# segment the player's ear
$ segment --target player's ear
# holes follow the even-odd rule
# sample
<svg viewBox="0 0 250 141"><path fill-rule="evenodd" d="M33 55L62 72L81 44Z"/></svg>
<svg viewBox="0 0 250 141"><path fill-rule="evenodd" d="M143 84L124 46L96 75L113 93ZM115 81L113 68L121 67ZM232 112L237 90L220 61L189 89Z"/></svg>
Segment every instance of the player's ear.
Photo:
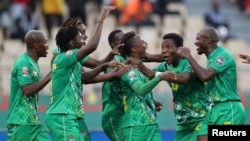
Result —
<svg viewBox="0 0 250 141"><path fill-rule="evenodd" d="M74 40L70 40L69 43L70 48L74 47Z"/></svg>
<svg viewBox="0 0 250 141"><path fill-rule="evenodd" d="M137 51L137 48L136 47L132 47L131 50L131 51L135 52L133 51Z"/></svg>
<svg viewBox="0 0 250 141"><path fill-rule="evenodd" d="M34 48L38 49L36 48L38 48L38 43L36 42L34 42Z"/></svg>

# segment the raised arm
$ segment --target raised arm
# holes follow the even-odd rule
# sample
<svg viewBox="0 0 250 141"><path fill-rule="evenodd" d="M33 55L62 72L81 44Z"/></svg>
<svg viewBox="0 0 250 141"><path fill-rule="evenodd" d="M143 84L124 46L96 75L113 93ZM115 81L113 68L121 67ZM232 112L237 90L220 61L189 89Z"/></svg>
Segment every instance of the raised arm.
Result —
<svg viewBox="0 0 250 141"><path fill-rule="evenodd" d="M115 55L119 54L119 49L122 45L123 47L123 44L120 44L118 45L111 51L109 53L106 57L101 60L93 59L95 58L90 57L86 63L85 62L84 66L90 68L94 68L104 63L111 61L114 57Z"/></svg>
<svg viewBox="0 0 250 141"><path fill-rule="evenodd" d="M89 42L83 47L78 50L77 55L78 60L80 60L84 57L88 55L97 49L100 39L102 31L103 23L105 19L108 15L111 10L115 9L115 6L106 6L108 7L104 7L97 21L97 23L95 27L94 33L90 38Z"/></svg>

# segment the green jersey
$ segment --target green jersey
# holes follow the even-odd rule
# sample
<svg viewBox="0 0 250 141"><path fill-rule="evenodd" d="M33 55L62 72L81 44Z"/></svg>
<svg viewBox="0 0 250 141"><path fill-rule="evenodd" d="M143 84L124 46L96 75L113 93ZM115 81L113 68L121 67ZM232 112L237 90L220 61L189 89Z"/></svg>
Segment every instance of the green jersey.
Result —
<svg viewBox="0 0 250 141"><path fill-rule="evenodd" d="M217 73L215 77L208 81L206 86L210 95L212 96L212 100L215 102L220 102L233 100L240 101L240 98L238 94L237 85L237 84L236 64L233 56L228 50L221 46L218 46L208 57L208 62L207 67L210 67L214 69Z"/></svg>
<svg viewBox="0 0 250 141"><path fill-rule="evenodd" d="M102 114L105 115L116 115L120 116L124 113L122 101L122 91L121 87L120 80L115 80L113 81L106 81L103 83L102 92L102 101L103 105ZM119 55L115 55L114 58L115 59L120 62L124 62L125 61L123 57ZM106 68L108 69L104 72L106 73L108 72L110 68Z"/></svg>
<svg viewBox="0 0 250 141"><path fill-rule="evenodd" d="M206 93L205 87L204 85L192 72L192 70L189 63L187 59L182 59L177 66L173 66L172 64L162 63L156 68L155 67L155 71L163 72L168 71L170 71L178 74L179 73L186 73L184 72L192 73L191 75L191 81L187 84L183 85L181 84L177 84L172 82L168 82L168 83L172 90L173 96L174 111L175 115L176 118L179 123L185 123L186 120L193 119L197 119L201 117L205 117L206 114L208 109L207 110L208 104L208 96Z"/></svg>
<svg viewBox="0 0 250 141"><path fill-rule="evenodd" d="M37 104L38 100L38 93L28 97L24 94L21 88L22 86L36 82L40 81L40 70L39 66L35 60L34 60L29 56L26 53L20 56L19 56L15 62L11 72L11 81L9 109L8 113L7 124L31 125L38 125L42 123L39 121L37 112L38 108Z"/></svg>
<svg viewBox="0 0 250 141"><path fill-rule="evenodd" d="M73 49L75 50L70 50L66 52L59 53L53 62L52 66L51 85L51 102L48 108L47 113L52 114L50 113L63 114L70 114L79 117L83 117L82 96L81 98L82 93L81 72L81 65L78 60L76 56L78 49Z"/></svg>
<svg viewBox="0 0 250 141"><path fill-rule="evenodd" d="M80 64L83 65L87 62L90 57L91 56L88 56L84 57L82 60L81 58ZM60 53L60 49L61 48L57 47L53 49L52 54L55 55L59 54Z"/></svg>
<svg viewBox="0 0 250 141"><path fill-rule="evenodd" d="M160 78L158 76L147 82L147 78L137 69L133 69L121 76L121 82L123 93L123 100L124 108L125 112L123 118L122 127L138 126L142 126L154 124L157 124L155 107L152 94L152 89L160 82Z"/></svg>

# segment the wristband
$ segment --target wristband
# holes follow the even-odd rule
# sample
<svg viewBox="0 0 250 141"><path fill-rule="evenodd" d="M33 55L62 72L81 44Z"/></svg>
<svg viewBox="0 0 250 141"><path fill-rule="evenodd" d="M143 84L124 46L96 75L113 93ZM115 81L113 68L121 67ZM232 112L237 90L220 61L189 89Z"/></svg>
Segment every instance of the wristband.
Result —
<svg viewBox="0 0 250 141"><path fill-rule="evenodd" d="M155 76L158 76L163 73L161 72L156 71Z"/></svg>

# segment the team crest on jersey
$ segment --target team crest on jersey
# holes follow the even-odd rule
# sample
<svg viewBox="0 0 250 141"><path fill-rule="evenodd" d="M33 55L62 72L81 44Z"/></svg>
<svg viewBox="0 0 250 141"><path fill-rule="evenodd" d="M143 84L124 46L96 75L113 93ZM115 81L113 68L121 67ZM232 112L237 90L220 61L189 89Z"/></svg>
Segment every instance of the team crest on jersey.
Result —
<svg viewBox="0 0 250 141"><path fill-rule="evenodd" d="M223 65L225 60L224 57L220 56L222 57L220 57L216 59L216 63L218 66L222 66Z"/></svg>
<svg viewBox="0 0 250 141"><path fill-rule="evenodd" d="M22 76L24 77L28 77L29 76L29 72L27 67L22 67Z"/></svg>
<svg viewBox="0 0 250 141"><path fill-rule="evenodd" d="M134 71L130 71L128 75L129 75L130 80L134 79L136 76L135 72Z"/></svg>
<svg viewBox="0 0 250 141"><path fill-rule="evenodd" d="M72 54L72 50L70 50L66 52L66 56L71 56Z"/></svg>

